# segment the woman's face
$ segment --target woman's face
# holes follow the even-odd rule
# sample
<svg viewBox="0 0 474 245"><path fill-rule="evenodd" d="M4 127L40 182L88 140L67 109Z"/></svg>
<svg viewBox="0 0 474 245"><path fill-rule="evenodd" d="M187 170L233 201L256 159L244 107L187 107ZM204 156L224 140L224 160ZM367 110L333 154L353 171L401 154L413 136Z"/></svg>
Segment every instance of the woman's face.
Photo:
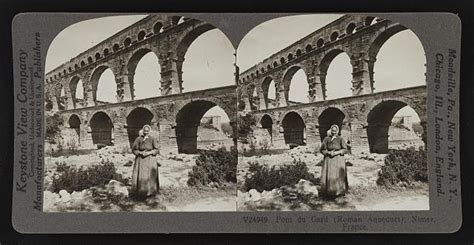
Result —
<svg viewBox="0 0 474 245"><path fill-rule="evenodd" d="M144 136L149 135L150 129L147 127L146 126L143 130L143 135L146 135Z"/></svg>
<svg viewBox="0 0 474 245"><path fill-rule="evenodd" d="M336 136L338 132L337 128L336 127L332 127L331 130L331 134L332 136Z"/></svg>

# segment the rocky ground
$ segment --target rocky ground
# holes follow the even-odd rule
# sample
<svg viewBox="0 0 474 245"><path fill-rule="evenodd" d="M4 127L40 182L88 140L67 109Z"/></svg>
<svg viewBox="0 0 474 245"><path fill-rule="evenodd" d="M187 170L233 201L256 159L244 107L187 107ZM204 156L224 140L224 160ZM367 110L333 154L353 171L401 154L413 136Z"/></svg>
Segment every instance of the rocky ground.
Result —
<svg viewBox="0 0 474 245"><path fill-rule="evenodd" d="M385 154L373 154L357 156L346 155L346 163L348 170L349 191L346 195L335 200L325 200L318 195L318 187L306 180L302 180L294 186L286 186L270 191L259 192L253 189L247 192L243 189L244 176L248 173L249 162L256 162L270 166L281 166L300 159L306 163L310 172L316 177L320 176L322 156L307 147L299 147L278 154L253 156L247 157L239 156L238 175L238 196L237 201L238 210L321 210L325 211L334 210L429 210L428 185L424 183L417 183L410 185L403 183L396 187L390 189L377 186L378 173L384 163Z"/></svg>
<svg viewBox="0 0 474 245"><path fill-rule="evenodd" d="M78 168L100 163L103 159L112 161L118 172L125 178L131 178L134 157L131 153L110 147L106 147L89 154L52 157L45 157L45 164L44 211L49 212L82 211L170 211L236 211L235 190L235 184L228 184L220 186L215 185L210 187L196 188L187 186L188 173L195 164L196 155L180 154L167 154L156 157L159 163L160 193L154 198L150 198L145 202L138 202L129 197L130 187L116 180L112 180L104 187L95 187L72 193L62 190L55 194L52 189L52 180L56 174L56 162L64 162Z"/></svg>

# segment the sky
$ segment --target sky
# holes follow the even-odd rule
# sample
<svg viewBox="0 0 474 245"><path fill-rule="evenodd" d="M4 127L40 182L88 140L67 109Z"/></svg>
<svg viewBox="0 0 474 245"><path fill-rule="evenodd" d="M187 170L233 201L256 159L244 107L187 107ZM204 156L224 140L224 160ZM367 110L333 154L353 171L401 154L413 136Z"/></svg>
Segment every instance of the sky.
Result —
<svg viewBox="0 0 474 245"><path fill-rule="evenodd" d="M245 70L314 31L339 18L342 15L322 14L314 14L278 18L262 23L250 31L242 40L236 52L229 41L221 31L216 29L206 32L195 40L188 49L183 66L183 92L230 85L234 85L234 52L237 53L237 63L241 72ZM425 84L425 54L420 42L413 32L406 30L395 35L386 42L378 54L374 69L375 92L411 87ZM128 26L145 17L145 15L133 15L98 18L80 22L72 25L63 30L53 41L48 51L46 62L46 72L51 70ZM150 52L142 58L137 67L134 79L136 100L160 95L160 68L157 57ZM332 99L350 96L351 76L352 70L348 56L344 52L335 58L329 67L326 80L327 92L327 98ZM97 94L98 100L114 102L116 86L111 70L106 70L100 78ZM294 101L307 102L307 85L305 73L300 70L294 76L290 86L289 99ZM227 117L222 109L216 107L208 111L206 116L219 115L223 117L223 122L228 121ZM412 115L417 122L417 115L411 108L407 107L399 111L398 115ZM76 92L76 98L83 98L83 82L79 82ZM271 84L269 94L269 98L274 98L275 89Z"/></svg>
<svg viewBox="0 0 474 245"><path fill-rule="evenodd" d="M241 73L254 65L298 40L342 16L331 14L312 14L277 18L263 23L251 30L240 43L237 52L237 62ZM408 29L391 37L381 48L376 58L377 60L374 67L374 82L375 92L379 92L421 85L425 85L426 59L423 47L414 33ZM328 70L326 79L327 99L333 99L351 96L352 69L349 57L344 53L340 53L331 63ZM289 99L298 102L308 102L308 86L306 76L300 69L294 76L290 84ZM419 120L414 110L409 107L405 107L398 112L397 116L406 115L413 116L414 122ZM274 99L275 95L274 81L272 82L267 97Z"/></svg>

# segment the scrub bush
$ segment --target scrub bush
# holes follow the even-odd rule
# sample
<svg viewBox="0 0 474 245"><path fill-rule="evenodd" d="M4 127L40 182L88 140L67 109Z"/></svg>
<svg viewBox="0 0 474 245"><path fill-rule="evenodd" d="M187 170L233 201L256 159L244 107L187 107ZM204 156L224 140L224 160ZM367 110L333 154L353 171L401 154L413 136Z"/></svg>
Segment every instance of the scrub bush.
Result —
<svg viewBox="0 0 474 245"><path fill-rule="evenodd" d="M86 168L82 167L78 168L68 165L64 162L60 163L56 162L56 173L53 178L52 187L54 192L58 192L61 190L65 190L69 192L78 191L96 186L105 186L111 179L127 184L127 180L123 178L122 174L117 173L114 164L108 160L104 160L99 164L93 165Z"/></svg>
<svg viewBox="0 0 474 245"><path fill-rule="evenodd" d="M228 182L236 183L237 161L237 152L233 147L230 152L224 148L221 148L217 150L200 150L198 156L196 160L196 164L188 174L189 178L187 182L188 186L203 186L207 185L211 183L215 183L220 184Z"/></svg>
<svg viewBox="0 0 474 245"><path fill-rule="evenodd" d="M278 168L273 165L270 169L268 166L257 163L259 162L249 163L249 174L244 177L244 191L248 191L252 189L256 189L257 191L261 192L265 190L269 191L282 186L290 186L296 184L300 179L304 179L309 181L314 184L318 184L319 180L311 173L309 173L308 167L304 161L294 159L293 163L291 164L284 165Z"/></svg>
<svg viewBox="0 0 474 245"><path fill-rule="evenodd" d="M385 165L381 169L379 173L377 181L377 185L386 186L392 186L402 182L410 183L416 181L424 182L428 182L427 169L427 163L426 152L422 149L417 150L413 147L402 150L390 150L385 159Z"/></svg>

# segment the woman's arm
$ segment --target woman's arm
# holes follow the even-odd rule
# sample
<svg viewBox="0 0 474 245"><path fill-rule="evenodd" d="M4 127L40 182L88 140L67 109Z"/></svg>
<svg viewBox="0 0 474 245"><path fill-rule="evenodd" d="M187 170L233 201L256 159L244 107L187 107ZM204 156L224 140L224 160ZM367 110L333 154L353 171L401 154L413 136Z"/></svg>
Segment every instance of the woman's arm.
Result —
<svg viewBox="0 0 474 245"><path fill-rule="evenodd" d="M328 142L327 138L328 139L326 136L325 140L324 138L320 148L320 152L325 156L329 154L329 152L327 148L327 140Z"/></svg>
<svg viewBox="0 0 474 245"><path fill-rule="evenodd" d="M344 138L340 137L340 145L341 149L339 151L340 153L338 154L342 155L346 154L348 151L348 147Z"/></svg>
<svg viewBox="0 0 474 245"><path fill-rule="evenodd" d="M153 149L150 152L150 154L155 156L159 154L160 153L159 149L159 145L158 140L154 137L150 138L152 139L152 145Z"/></svg>
<svg viewBox="0 0 474 245"><path fill-rule="evenodd" d="M139 143L140 137L137 137L134 142L132 146L132 153L136 156L142 155L142 153L143 152L139 151Z"/></svg>

